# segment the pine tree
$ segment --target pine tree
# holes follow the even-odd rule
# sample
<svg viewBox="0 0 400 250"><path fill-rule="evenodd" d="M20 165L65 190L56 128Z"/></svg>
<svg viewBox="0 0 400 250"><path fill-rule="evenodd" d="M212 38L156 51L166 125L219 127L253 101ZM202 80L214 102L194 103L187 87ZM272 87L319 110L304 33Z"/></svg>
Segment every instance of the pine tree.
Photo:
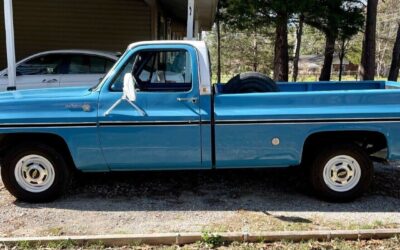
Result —
<svg viewBox="0 0 400 250"><path fill-rule="evenodd" d="M231 27L237 30L251 30L255 34L262 32L269 26L275 26L274 67L273 73L275 81L288 81L289 69L288 23L296 13L301 13L303 9L311 0L300 0L296 1L286 0L229 0L226 4L226 9L224 15L224 22Z"/></svg>
<svg viewBox="0 0 400 250"><path fill-rule="evenodd" d="M374 80L376 63L376 30L377 16L378 0L368 0L367 7L367 13L365 33L363 44L363 49L361 62L360 69L360 78L363 80Z"/></svg>
<svg viewBox="0 0 400 250"><path fill-rule="evenodd" d="M331 72L336 43L337 39L346 40L358 33L364 22L364 17L362 11L362 4L357 0L316 0L310 10L306 15L305 22L321 31L325 34L325 44L324 61L319 80L322 81L329 81L331 76Z"/></svg>
<svg viewBox="0 0 400 250"><path fill-rule="evenodd" d="M400 65L400 24L399 22L397 35L396 39L395 44L393 49L392 60L391 66L388 79L390 81L397 81L399 75Z"/></svg>

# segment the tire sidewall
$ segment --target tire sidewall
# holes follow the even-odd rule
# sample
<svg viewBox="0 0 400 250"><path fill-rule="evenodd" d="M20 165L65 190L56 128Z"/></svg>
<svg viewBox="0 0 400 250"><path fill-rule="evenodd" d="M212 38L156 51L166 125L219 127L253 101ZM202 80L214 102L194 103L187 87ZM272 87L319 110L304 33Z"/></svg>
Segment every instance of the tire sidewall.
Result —
<svg viewBox="0 0 400 250"><path fill-rule="evenodd" d="M242 73L237 75L232 78L224 85L223 90L224 93L239 93L268 92L276 92L280 90L277 85L272 79L265 75L257 72L248 72Z"/></svg>
<svg viewBox="0 0 400 250"><path fill-rule="evenodd" d="M69 172L62 156L53 149L47 146L38 144L38 145L29 144L31 145L23 145L16 147L16 150L11 150L6 156L2 163L1 173L4 185L11 194L21 201L32 202L47 202L52 201L58 197L64 190L69 180ZM30 192L22 188L18 183L15 176L15 171L16 165L21 158L28 155L32 155L33 154L44 157L53 165L55 177L51 186L45 191L37 193Z"/></svg>
<svg viewBox="0 0 400 250"><path fill-rule="evenodd" d="M310 176L312 185L314 189L319 197L329 201L344 202L353 200L361 195L371 184L373 176L373 165L369 157L361 148L356 145L335 145L327 149L321 151L312 163ZM359 165L361 170L361 174L360 179L356 186L350 190L343 192L335 191L328 187L324 180L324 169L329 160L340 155L344 155L349 156L355 159Z"/></svg>

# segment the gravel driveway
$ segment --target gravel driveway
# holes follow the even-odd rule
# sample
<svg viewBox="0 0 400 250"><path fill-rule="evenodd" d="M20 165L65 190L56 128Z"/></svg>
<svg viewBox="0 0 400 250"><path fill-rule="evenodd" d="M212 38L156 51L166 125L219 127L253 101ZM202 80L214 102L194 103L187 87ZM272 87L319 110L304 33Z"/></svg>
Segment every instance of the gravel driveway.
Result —
<svg viewBox="0 0 400 250"><path fill-rule="evenodd" d="M320 201L313 197L299 171L292 169L216 171L154 172L144 172L112 174L81 174L65 196L55 202L44 204L29 204L17 201L7 192L0 179L0 236L78 235L83 234L138 233L213 231L211 232L244 231L326 229L344 229L396 227L400 226L400 163L396 162L389 166L376 166L377 172L374 184L365 196L354 202L342 204L335 204Z"/></svg>

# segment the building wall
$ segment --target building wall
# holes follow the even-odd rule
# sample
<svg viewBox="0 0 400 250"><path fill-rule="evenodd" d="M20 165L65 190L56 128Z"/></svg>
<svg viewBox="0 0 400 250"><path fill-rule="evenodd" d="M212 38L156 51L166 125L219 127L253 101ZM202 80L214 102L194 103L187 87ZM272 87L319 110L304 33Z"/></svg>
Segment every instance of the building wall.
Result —
<svg viewBox="0 0 400 250"><path fill-rule="evenodd" d="M186 37L186 23L184 23L177 21L173 21L171 25L171 26L172 39L179 40L185 39L183 38Z"/></svg>
<svg viewBox="0 0 400 250"><path fill-rule="evenodd" d="M82 1L76 0L13 0L16 50L16 56L18 60L37 52L56 49L92 49L114 51L119 51L123 52L129 44L136 41L147 40L151 40L151 16L150 7L142 0L86 0ZM4 23L3 3L1 4L0 13L0 70L6 66L5 32Z"/></svg>

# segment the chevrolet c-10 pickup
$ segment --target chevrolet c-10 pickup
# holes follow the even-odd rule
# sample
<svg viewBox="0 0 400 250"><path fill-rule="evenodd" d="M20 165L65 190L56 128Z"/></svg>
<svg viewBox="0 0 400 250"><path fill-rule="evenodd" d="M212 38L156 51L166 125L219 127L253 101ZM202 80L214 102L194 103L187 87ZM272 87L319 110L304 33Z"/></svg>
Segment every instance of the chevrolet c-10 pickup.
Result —
<svg viewBox="0 0 400 250"><path fill-rule="evenodd" d="M260 73L244 73L234 77L227 84L212 84L209 53L203 41L151 41L132 44L99 84L90 88L67 88L11 91L0 94L0 134L1 176L6 189L19 200L30 202L46 202L56 199L65 189L74 171L92 172L165 170L190 170L240 168L301 167L309 177L310 185L319 197L333 201L347 201L357 198L367 189L373 178L374 161L400 160L400 84L395 82L338 82L276 83Z"/></svg>

